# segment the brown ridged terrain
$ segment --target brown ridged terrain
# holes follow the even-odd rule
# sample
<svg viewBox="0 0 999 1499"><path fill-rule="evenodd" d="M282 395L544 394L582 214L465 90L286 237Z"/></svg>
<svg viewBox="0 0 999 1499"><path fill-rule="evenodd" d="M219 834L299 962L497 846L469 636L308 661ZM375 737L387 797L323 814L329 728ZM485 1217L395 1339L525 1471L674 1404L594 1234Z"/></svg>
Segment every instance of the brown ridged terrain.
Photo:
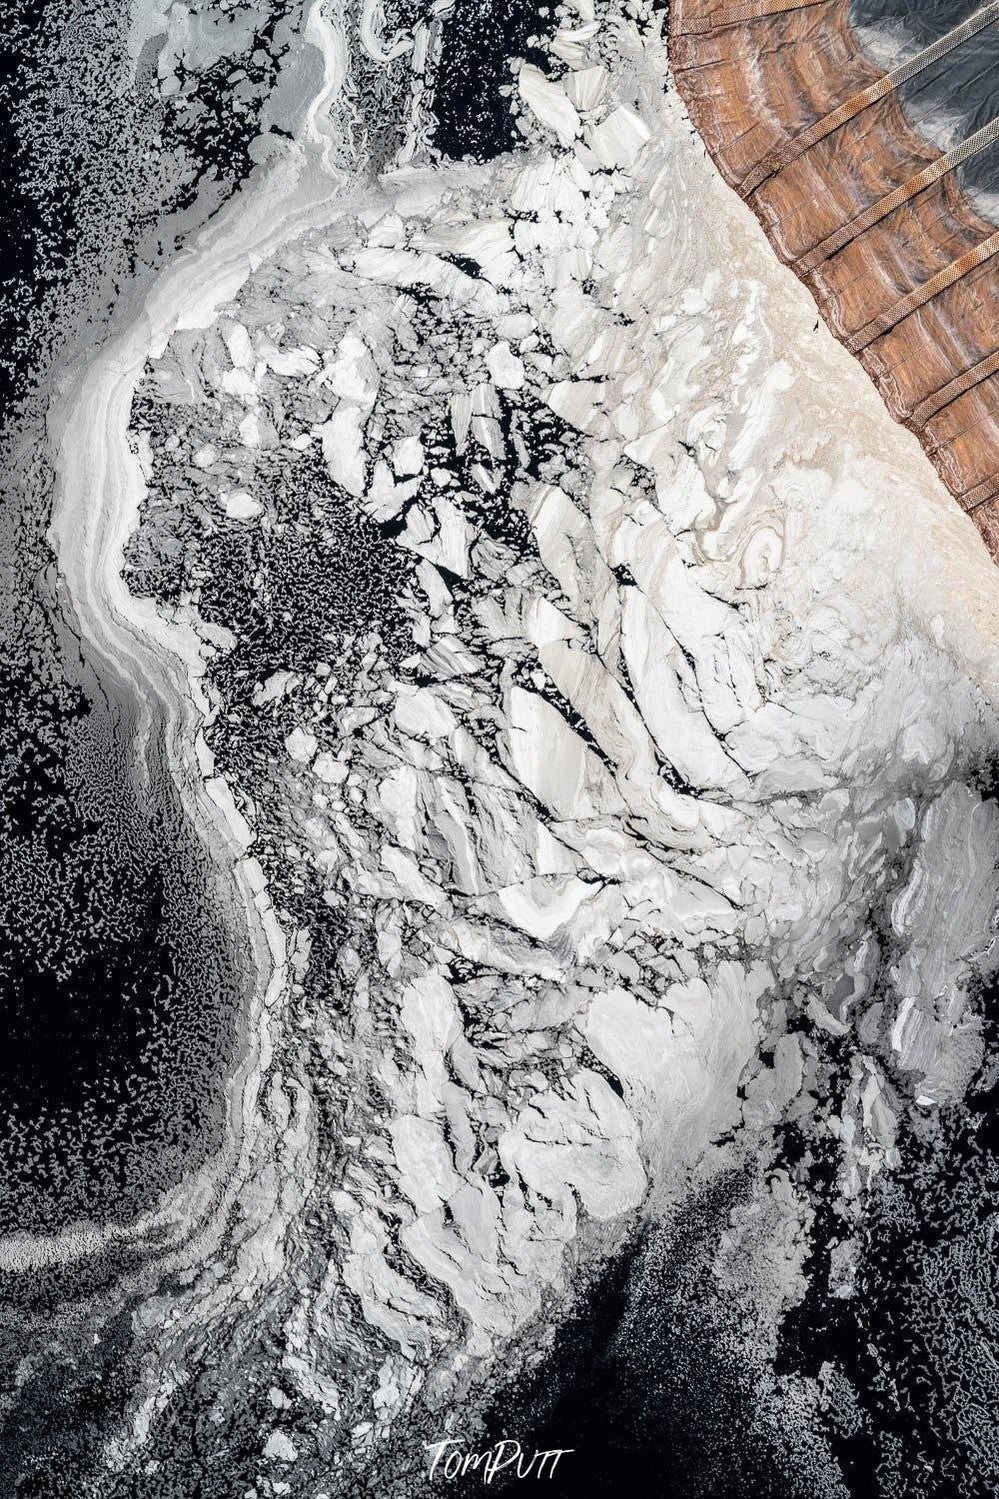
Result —
<svg viewBox="0 0 999 1499"><path fill-rule="evenodd" d="M737 7L714 0L674 0L669 14L671 61L680 93L719 171L754 209L778 255L805 280L834 334L862 360L894 418L914 430L950 491L977 524L994 557L999 557L999 235L965 198L945 157L910 126L894 89L873 103L853 99L885 76L863 53L849 21L848 0L816 0L793 9L780 9L781 0ZM836 110L850 116L823 135L821 122Z"/></svg>

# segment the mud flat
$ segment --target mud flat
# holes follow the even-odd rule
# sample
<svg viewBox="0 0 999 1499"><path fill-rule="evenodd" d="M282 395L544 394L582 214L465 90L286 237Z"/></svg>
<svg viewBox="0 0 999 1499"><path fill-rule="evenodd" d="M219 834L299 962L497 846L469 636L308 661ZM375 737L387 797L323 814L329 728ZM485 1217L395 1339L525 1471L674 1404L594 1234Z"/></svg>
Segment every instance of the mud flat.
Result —
<svg viewBox="0 0 999 1499"><path fill-rule="evenodd" d="M807 284L832 332L864 364L894 418L915 432L949 490L974 520L994 558L999 556L999 381L995 334L999 304L999 235L965 198L955 174L959 153L942 154L908 124L897 90L862 52L849 18L848 0L822 0L807 4L718 5L716 0L678 0L670 9L671 62L681 96L721 175L753 208L778 255ZM965 46L991 18L991 5L964 23Z"/></svg>

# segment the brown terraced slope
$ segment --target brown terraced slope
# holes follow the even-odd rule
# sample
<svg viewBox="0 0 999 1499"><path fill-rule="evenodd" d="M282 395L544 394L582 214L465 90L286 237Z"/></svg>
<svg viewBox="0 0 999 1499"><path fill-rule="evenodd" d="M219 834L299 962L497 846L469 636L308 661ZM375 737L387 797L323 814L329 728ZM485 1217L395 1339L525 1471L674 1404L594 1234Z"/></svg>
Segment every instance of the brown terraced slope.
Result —
<svg viewBox="0 0 999 1499"><path fill-rule="evenodd" d="M955 45L974 46L973 36L999 21L999 3L984 6L947 37L887 75L864 56L849 21L848 0L765 0L736 6L715 0L673 0L669 21L671 62L682 97L720 172L754 209L777 253L807 283L832 331L864 364L894 417L914 430L953 496L974 519L995 558L999 553L999 232L973 208L959 187L954 168L999 135L999 121L944 155L909 126L896 89Z"/></svg>

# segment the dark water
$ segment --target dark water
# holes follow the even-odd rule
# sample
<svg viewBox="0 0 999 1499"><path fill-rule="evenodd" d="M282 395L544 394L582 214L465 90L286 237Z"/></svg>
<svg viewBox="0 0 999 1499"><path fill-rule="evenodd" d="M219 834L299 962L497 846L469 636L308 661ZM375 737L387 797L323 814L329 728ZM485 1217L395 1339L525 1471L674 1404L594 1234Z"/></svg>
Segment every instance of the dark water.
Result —
<svg viewBox="0 0 999 1499"><path fill-rule="evenodd" d="M715 1499L983 1499L999 1492L999 1438L994 1417L999 1393L999 1312L994 1263L999 1188L996 1090L989 1086L961 1107L902 1131L904 1168L876 1182L867 1205L856 1296L841 1301L828 1292L829 1257L838 1240L834 1160L818 1161L812 1180L815 1211L807 1295L776 1327L777 1355L773 1364L742 1354L746 1309L723 1295L711 1271L712 1253L740 1191L739 1180L720 1181L670 1228L651 1230L608 1268L562 1329L541 1365L496 1401L483 1436L467 1443L476 1452L504 1439L520 1441L527 1462L535 1451L571 1448L543 1489L555 1499L611 1499L620 1494ZM811 1418L792 1393L802 1378L850 1392ZM433 1498L476 1499L480 1481L429 1484ZM515 1495L524 1484L499 1474L496 1491Z"/></svg>
<svg viewBox="0 0 999 1499"><path fill-rule="evenodd" d="M901 97L912 120L943 146L954 145L999 115L999 25L990 26L948 54L902 88ZM900 61L943 36L982 7L967 0L921 0L916 6L907 6L899 0L852 0L851 15L856 25L875 29L898 45ZM999 194L999 145L990 146L960 169L961 179L971 190L983 195Z"/></svg>
<svg viewBox="0 0 999 1499"><path fill-rule="evenodd" d="M232 1047L239 971L230 936L215 912L208 861L190 845L170 779L160 772L148 798L137 791L128 747L134 734L129 698L80 673L90 692L52 682L47 715L21 712L16 741L4 757L4 797L0 812L0 979L5 1043L0 1050L1 1165L0 1228L55 1228L68 1214L128 1216L142 1207L150 1185L174 1179L193 1154L221 1137L220 1077ZM29 664L7 681L9 708L39 707Z"/></svg>
<svg viewBox="0 0 999 1499"><path fill-rule="evenodd" d="M488 1417L486 1434L468 1445L479 1451L501 1440L519 1440L529 1459L535 1451L569 1449L540 1488L554 1499L615 1499L619 1495L700 1499L820 1499L836 1470L823 1442L773 1401L777 1419L769 1419L763 1389L769 1377L761 1364L738 1354L740 1309L722 1298L711 1269L718 1238L745 1186L737 1176L719 1180L687 1206L675 1223L646 1230L606 1268L557 1335L551 1350L538 1367L502 1395ZM483 1492L480 1480L470 1475L462 1484L435 1480L431 1493L473 1499ZM527 1484L500 1473L493 1486L511 1496Z"/></svg>
<svg viewBox="0 0 999 1499"><path fill-rule="evenodd" d="M105 337L116 307L124 315L165 254L228 195L250 166L248 147L259 127L253 106L237 116L227 105L239 59L223 58L171 102L157 98L148 65L132 83L127 48L130 7L98 0L19 0L0 11L0 685L0 1229L49 1230L77 1215L130 1217L176 1177L186 1162L219 1142L222 1075L230 1053L241 978L207 861L185 826L169 777L157 772L154 745L150 785L137 789L133 728L138 706L125 689L94 671L66 619L46 535L53 488L43 429L55 369L68 354L78 358ZM239 75L244 97L263 96L276 66L272 31L285 6L270 6Z"/></svg>
<svg viewBox="0 0 999 1499"><path fill-rule="evenodd" d="M454 159L488 160L513 147L517 139L508 100L500 91L514 78L509 61L517 58L540 65L545 60L537 44L539 34L545 34L553 28L553 8L533 0L458 0L444 22L442 43L445 62L435 90L433 110L437 123L433 142L441 152Z"/></svg>

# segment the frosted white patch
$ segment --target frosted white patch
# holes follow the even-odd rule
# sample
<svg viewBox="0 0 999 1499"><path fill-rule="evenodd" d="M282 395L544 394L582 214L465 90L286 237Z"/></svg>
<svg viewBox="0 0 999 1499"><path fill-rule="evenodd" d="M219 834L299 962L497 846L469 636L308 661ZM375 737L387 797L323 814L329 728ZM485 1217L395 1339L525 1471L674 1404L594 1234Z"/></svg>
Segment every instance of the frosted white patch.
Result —
<svg viewBox="0 0 999 1499"><path fill-rule="evenodd" d="M253 701L255 706L261 707L270 702L278 700L297 685L299 678L295 673L282 669L271 674L254 692Z"/></svg>
<svg viewBox="0 0 999 1499"><path fill-rule="evenodd" d="M321 383L331 389L337 396L360 407L369 407L374 400L378 386L369 351L361 338L352 333L344 336L338 344L334 356L325 363L321 375Z"/></svg>
<svg viewBox="0 0 999 1499"><path fill-rule="evenodd" d="M318 742L315 736L297 725L285 739L285 748L290 758L297 763L308 764L316 754L318 746Z"/></svg>
<svg viewBox="0 0 999 1499"><path fill-rule="evenodd" d="M554 130L563 146L570 145L580 129L579 115L564 90L533 65L522 65L518 75L518 90L524 102L541 123Z"/></svg>
<svg viewBox="0 0 999 1499"><path fill-rule="evenodd" d="M409 1115L394 1119L390 1129L395 1157L401 1176L402 1187L419 1211L429 1212L437 1209L453 1195L461 1184L461 1179L454 1169L452 1153L447 1146L439 1125L432 1121Z"/></svg>
<svg viewBox="0 0 999 1499"><path fill-rule="evenodd" d="M417 689L417 691L398 696L393 713L398 727L405 733L433 739L447 735L456 728L456 720L452 711L429 689Z"/></svg>
<svg viewBox="0 0 999 1499"><path fill-rule="evenodd" d="M268 1437L263 1450L265 1457L271 1458L283 1463L292 1463L298 1458L298 1449L291 1437L285 1432L276 1429Z"/></svg>
<svg viewBox="0 0 999 1499"><path fill-rule="evenodd" d="M592 892L588 884L574 877L551 879L540 878L499 892L498 899L506 915L513 924L542 941L546 940L576 913L581 903Z"/></svg>
<svg viewBox="0 0 999 1499"><path fill-rule="evenodd" d="M348 766L337 759L327 751L323 751L315 756L312 766L313 773L322 781L329 785L341 785L346 778L348 773Z"/></svg>
<svg viewBox="0 0 999 1499"><path fill-rule="evenodd" d="M393 451L393 467L397 476L406 477L419 474L424 468L424 450L421 442L417 436L409 436L398 440Z"/></svg>
<svg viewBox="0 0 999 1499"><path fill-rule="evenodd" d="M268 367L281 376L290 377L315 373L320 368L320 360L317 351L304 345L291 349L279 349L275 347L269 347L266 352L266 360Z"/></svg>
<svg viewBox="0 0 999 1499"><path fill-rule="evenodd" d="M607 69L601 66L595 66L581 69L571 74L566 83L566 92L578 109L584 111L596 108L604 98L610 76Z"/></svg>
<svg viewBox="0 0 999 1499"><path fill-rule="evenodd" d="M246 491L237 491L224 496L224 506L226 514L230 519L243 520L252 520L262 513L263 506Z"/></svg>
<svg viewBox="0 0 999 1499"><path fill-rule="evenodd" d="M628 106L621 105L616 108L598 125L588 127L584 134L587 142L602 166L628 168L633 165L641 149L650 138L650 130L643 120Z"/></svg>
<svg viewBox="0 0 999 1499"><path fill-rule="evenodd" d="M557 816L569 819L582 819L618 813L623 809L622 798L602 763L550 704L537 694L516 687L511 692L508 709L510 758L512 767L525 786Z"/></svg>
<svg viewBox="0 0 999 1499"><path fill-rule="evenodd" d="M253 348L247 330L242 324L234 323L224 331L223 336L231 358L234 368L249 371L253 369L255 362Z"/></svg>
<svg viewBox="0 0 999 1499"><path fill-rule="evenodd" d="M522 360L513 354L508 342L502 341L494 346L486 355L486 364L493 382L500 389L519 389L524 383L524 368Z"/></svg>
<svg viewBox="0 0 999 1499"><path fill-rule="evenodd" d="M569 424L586 433L603 435L601 420L601 409L606 394L598 382L583 380L567 380L558 382L549 390L548 403L554 412Z"/></svg>
<svg viewBox="0 0 999 1499"><path fill-rule="evenodd" d="M602 1077L585 1069L574 1076L563 1096L544 1091L500 1140L499 1151L508 1173L518 1172L527 1183L546 1193L559 1193L568 1209L570 1187L577 1192L585 1208L597 1219L611 1218L637 1207L645 1193L646 1179L637 1148L636 1130L633 1118Z"/></svg>
<svg viewBox="0 0 999 1499"><path fill-rule="evenodd" d="M468 576L468 554L472 532L461 510L445 496L437 495L433 501L433 512L411 513L412 523L403 534L403 542L423 558L462 577Z"/></svg>
<svg viewBox="0 0 999 1499"><path fill-rule="evenodd" d="M359 406L341 403L330 419L319 428L323 452L331 477L352 495L359 498L364 491L366 467L362 430L365 416Z"/></svg>
<svg viewBox="0 0 999 1499"><path fill-rule="evenodd" d="M223 372L220 378L221 388L228 394L235 397L248 405L254 403L258 396L258 387L252 371L239 368L234 368Z"/></svg>

